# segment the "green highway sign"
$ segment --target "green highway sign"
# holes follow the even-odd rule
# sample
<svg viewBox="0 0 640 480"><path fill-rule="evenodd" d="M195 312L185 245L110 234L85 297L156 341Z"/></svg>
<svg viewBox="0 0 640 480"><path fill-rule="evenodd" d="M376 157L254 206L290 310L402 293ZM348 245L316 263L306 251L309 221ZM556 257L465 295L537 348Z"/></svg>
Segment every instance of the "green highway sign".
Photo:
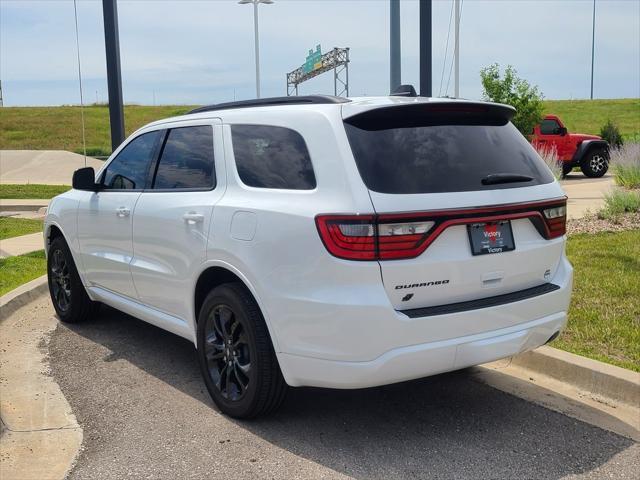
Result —
<svg viewBox="0 0 640 480"><path fill-rule="evenodd" d="M320 43L315 47L315 50L311 49L308 54L306 58L305 62L302 66L302 69L305 74L309 73L316 69L321 68L322 64L321 59L322 56Z"/></svg>

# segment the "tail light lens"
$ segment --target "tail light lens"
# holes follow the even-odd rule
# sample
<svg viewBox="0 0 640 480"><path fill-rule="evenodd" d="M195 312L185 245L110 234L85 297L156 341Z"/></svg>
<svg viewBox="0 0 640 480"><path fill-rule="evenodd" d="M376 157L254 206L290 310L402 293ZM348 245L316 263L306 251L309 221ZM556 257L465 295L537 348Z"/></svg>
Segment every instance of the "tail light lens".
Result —
<svg viewBox="0 0 640 480"><path fill-rule="evenodd" d="M322 215L315 218L319 232L325 246L330 253L339 258L355 260L377 260L376 249L374 215L355 216L345 215L336 216L326 215Z"/></svg>
<svg viewBox="0 0 640 480"><path fill-rule="evenodd" d="M369 260L411 258L420 254L428 233L436 223L432 221L392 222L385 222L384 216L366 215L359 216L345 215L321 215L316 218L317 226L324 244L328 251L333 255L340 258L356 260Z"/></svg>
<svg viewBox="0 0 640 480"><path fill-rule="evenodd" d="M419 213L378 215L320 215L316 217L316 224L324 245L331 254L339 258L354 260L384 260L416 258L447 228L451 226L480 222L491 222L529 218L541 235L547 239L558 238L566 233L566 198L561 200L532 203L458 210L448 210Z"/></svg>
<svg viewBox="0 0 640 480"><path fill-rule="evenodd" d="M422 246L427 237L427 233L431 230L435 223L434 221L418 221L402 223L380 223L385 222L384 217L378 217L378 254L380 259L391 259L412 258L418 255L423 251Z"/></svg>
<svg viewBox="0 0 640 480"><path fill-rule="evenodd" d="M564 204L542 210L549 232L548 238L556 238L565 234L566 232L566 200Z"/></svg>

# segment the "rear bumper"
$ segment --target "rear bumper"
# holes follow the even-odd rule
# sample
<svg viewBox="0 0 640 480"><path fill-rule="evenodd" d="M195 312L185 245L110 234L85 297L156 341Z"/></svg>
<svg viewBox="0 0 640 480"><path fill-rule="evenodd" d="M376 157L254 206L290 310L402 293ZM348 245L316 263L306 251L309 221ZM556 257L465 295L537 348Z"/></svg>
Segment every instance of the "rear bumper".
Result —
<svg viewBox="0 0 640 480"><path fill-rule="evenodd" d="M558 288L545 294L499 305L440 315L412 318L400 312L363 304L366 316L362 319L355 308L349 311L350 315L336 315L339 309L334 309L332 319L323 325L313 316L317 328L312 330L314 340L327 334L325 356L317 349L304 352L279 351L277 355L284 378L290 386L313 386L344 389L369 387L399 382L455 370L512 356L543 345L557 332L562 331L566 324L572 286L573 270L567 259L563 256L556 274L552 281ZM338 349L361 358L336 358L333 353Z"/></svg>
<svg viewBox="0 0 640 480"><path fill-rule="evenodd" d="M470 336L394 349L371 361L363 362L334 361L281 353L278 358L287 383L292 386L310 386L347 389L370 387L394 383L428 376L484 363L515 355L535 348L546 343L553 334L562 330L566 323L567 317L566 312L562 311L526 323L503 329Z"/></svg>

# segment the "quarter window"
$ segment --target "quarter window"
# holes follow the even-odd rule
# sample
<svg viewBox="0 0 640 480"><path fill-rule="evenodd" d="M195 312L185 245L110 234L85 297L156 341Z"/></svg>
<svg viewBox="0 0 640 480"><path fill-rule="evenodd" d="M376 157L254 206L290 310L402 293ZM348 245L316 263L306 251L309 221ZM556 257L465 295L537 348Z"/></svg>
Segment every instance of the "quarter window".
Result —
<svg viewBox="0 0 640 480"><path fill-rule="evenodd" d="M196 126L175 128L170 130L159 161L153 187L155 189L209 189L215 187L213 137L213 130L211 126Z"/></svg>
<svg viewBox="0 0 640 480"><path fill-rule="evenodd" d="M102 183L104 189L141 189L145 188L149 170L161 132L155 131L140 135L127 144L123 149L109 164L106 168Z"/></svg>
<svg viewBox="0 0 640 480"><path fill-rule="evenodd" d="M231 125L233 147L237 170L241 180L245 185L253 187L275 189L310 190L316 188L316 180L307 147L303 138L298 132L284 127L253 125Z"/></svg>

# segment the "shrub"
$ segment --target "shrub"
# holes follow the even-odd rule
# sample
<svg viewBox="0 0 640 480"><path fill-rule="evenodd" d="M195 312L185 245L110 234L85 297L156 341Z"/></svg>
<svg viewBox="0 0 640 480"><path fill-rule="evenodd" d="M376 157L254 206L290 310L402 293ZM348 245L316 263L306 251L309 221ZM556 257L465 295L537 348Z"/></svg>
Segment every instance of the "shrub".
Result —
<svg viewBox="0 0 640 480"><path fill-rule="evenodd" d="M541 120L543 116L543 96L537 86L532 86L525 80L518 77L517 72L512 65L507 66L502 77L500 71L499 65L496 63L484 68L480 72L484 99L513 106L517 111L512 122L524 136L530 136L533 129Z"/></svg>
<svg viewBox="0 0 640 480"><path fill-rule="evenodd" d="M605 195L605 207L598 212L598 217L606 219L613 219L625 213L635 213L640 211L640 191L636 190L627 190L620 188L618 188Z"/></svg>
<svg viewBox="0 0 640 480"><path fill-rule="evenodd" d="M609 143L610 147L615 148L619 148L623 146L623 139L618 126L608 119L606 123L602 127L600 131L600 136Z"/></svg>
<svg viewBox="0 0 640 480"><path fill-rule="evenodd" d="M552 146L553 147L541 147L537 149L537 152L543 160L554 176L558 181L562 176L562 163L559 159L556 147Z"/></svg>
<svg viewBox="0 0 640 480"><path fill-rule="evenodd" d="M618 148L612 148L610 151L610 164L612 165L615 181L620 186L629 189L640 189L640 143L627 143Z"/></svg>

